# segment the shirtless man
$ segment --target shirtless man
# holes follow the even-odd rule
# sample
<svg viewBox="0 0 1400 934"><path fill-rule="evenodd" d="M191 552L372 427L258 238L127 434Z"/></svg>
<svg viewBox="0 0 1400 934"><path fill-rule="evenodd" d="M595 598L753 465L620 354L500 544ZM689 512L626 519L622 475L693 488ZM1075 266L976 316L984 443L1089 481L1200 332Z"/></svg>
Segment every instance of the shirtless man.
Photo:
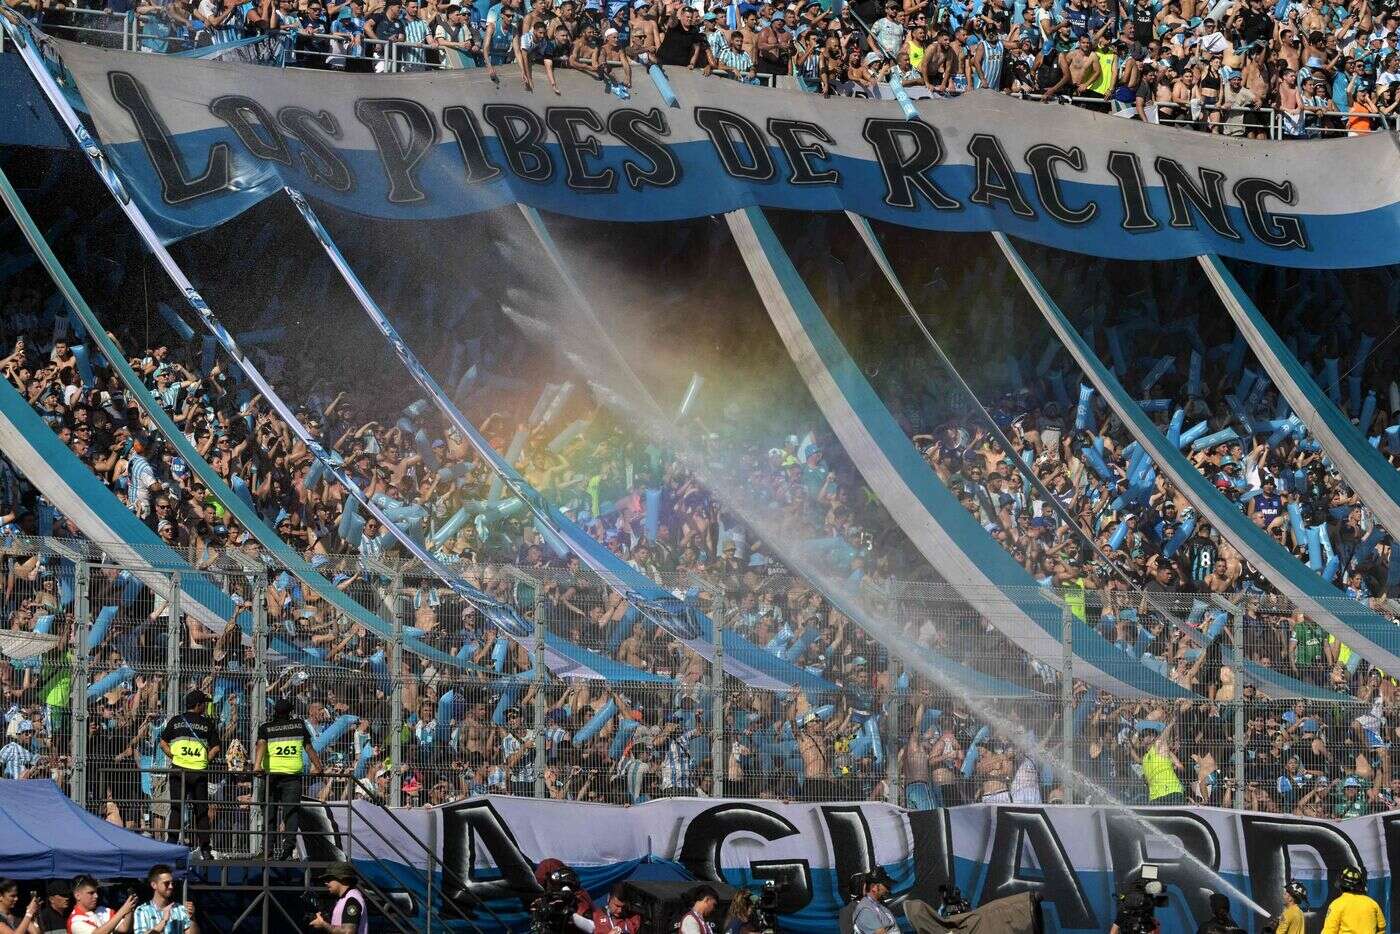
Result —
<svg viewBox="0 0 1400 934"><path fill-rule="evenodd" d="M1302 49L1296 26L1287 23L1279 27L1277 57L1283 60L1286 66L1294 71L1296 80L1296 73L1302 63L1301 57Z"/></svg>
<svg viewBox="0 0 1400 934"><path fill-rule="evenodd" d="M629 55L636 57L646 65L654 62L660 46L660 35L656 19L653 14L651 4L646 0L635 0L630 20L630 39L627 51Z"/></svg>
<svg viewBox="0 0 1400 934"><path fill-rule="evenodd" d="M1082 96L1099 78L1099 60L1092 48L1090 37L1086 35L1080 37L1073 48L1059 56L1060 79L1046 90L1043 97L1043 103L1049 103L1066 89L1074 96Z"/></svg>
<svg viewBox="0 0 1400 934"><path fill-rule="evenodd" d="M759 19L757 11L752 9L742 15L739 30L742 36L743 48L756 63L759 57L758 41L759 35L758 23Z"/></svg>
<svg viewBox="0 0 1400 934"><path fill-rule="evenodd" d="M978 801L985 803L1010 803L1010 781L1012 776L1014 763L1012 756L1005 752L1000 752L988 747L984 747L976 762L975 774L979 784Z"/></svg>
<svg viewBox="0 0 1400 934"><path fill-rule="evenodd" d="M803 761L804 772L803 797L812 800L827 800L835 797L832 767L832 741L829 737L838 731L846 718L833 718L829 721L823 721L813 713L809 712L802 717L797 738L798 748Z"/></svg>
<svg viewBox="0 0 1400 934"><path fill-rule="evenodd" d="M620 81L615 75L611 78L615 81L619 81L624 87L631 88L632 78L630 60L626 52L619 43L619 34L617 29L609 27L605 32L602 45L595 50L593 60L596 72L600 78L608 78L613 69L620 69L621 73Z"/></svg>
<svg viewBox="0 0 1400 934"><path fill-rule="evenodd" d="M489 756L496 746L496 728L490 721L486 703L480 701L473 704L465 714L459 729L459 745L463 754L477 753L483 756Z"/></svg>
<svg viewBox="0 0 1400 934"><path fill-rule="evenodd" d="M931 791L929 760L929 737L916 731L912 733L901 753L901 768L905 782L906 792L906 806L914 810L928 810L935 806Z"/></svg>

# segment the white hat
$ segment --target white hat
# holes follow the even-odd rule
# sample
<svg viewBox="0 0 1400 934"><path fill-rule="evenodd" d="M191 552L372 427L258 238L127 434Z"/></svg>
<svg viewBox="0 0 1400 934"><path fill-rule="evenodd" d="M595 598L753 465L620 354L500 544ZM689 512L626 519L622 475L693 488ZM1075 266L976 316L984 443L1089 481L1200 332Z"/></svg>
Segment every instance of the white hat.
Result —
<svg viewBox="0 0 1400 934"><path fill-rule="evenodd" d="M617 29L610 27L604 33L604 37L607 38L615 36L619 34Z"/></svg>

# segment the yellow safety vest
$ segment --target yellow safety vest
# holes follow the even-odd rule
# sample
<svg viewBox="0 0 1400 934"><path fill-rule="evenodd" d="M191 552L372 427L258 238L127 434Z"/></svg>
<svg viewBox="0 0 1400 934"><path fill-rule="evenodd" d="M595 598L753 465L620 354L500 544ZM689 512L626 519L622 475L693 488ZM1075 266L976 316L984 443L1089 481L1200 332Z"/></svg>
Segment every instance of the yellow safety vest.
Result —
<svg viewBox="0 0 1400 934"><path fill-rule="evenodd" d="M170 742L171 752L171 761L176 767L188 770L202 771L208 768L208 750L206 746L201 740L190 737L183 737Z"/></svg>
<svg viewBox="0 0 1400 934"><path fill-rule="evenodd" d="M925 54L925 48L910 40L908 43L908 47L911 67L919 70Z"/></svg>
<svg viewBox="0 0 1400 934"><path fill-rule="evenodd" d="M1106 94L1115 75L1117 64L1117 53L1096 51L1096 55L1098 59L1100 68L1100 75L1091 89L1098 94Z"/></svg>
<svg viewBox="0 0 1400 934"><path fill-rule="evenodd" d="M1144 753L1142 760L1143 777L1147 784L1149 801L1153 801L1174 793L1184 793L1184 787L1177 776L1170 757L1160 754L1153 748Z"/></svg>
<svg viewBox="0 0 1400 934"><path fill-rule="evenodd" d="M303 758L304 744L301 739L270 739L266 741L265 764L267 772L275 774L300 774L303 770Z"/></svg>
<svg viewBox="0 0 1400 934"><path fill-rule="evenodd" d="M1086 597L1085 578L1081 577L1065 587L1063 598L1067 607L1075 618L1082 622L1086 622Z"/></svg>

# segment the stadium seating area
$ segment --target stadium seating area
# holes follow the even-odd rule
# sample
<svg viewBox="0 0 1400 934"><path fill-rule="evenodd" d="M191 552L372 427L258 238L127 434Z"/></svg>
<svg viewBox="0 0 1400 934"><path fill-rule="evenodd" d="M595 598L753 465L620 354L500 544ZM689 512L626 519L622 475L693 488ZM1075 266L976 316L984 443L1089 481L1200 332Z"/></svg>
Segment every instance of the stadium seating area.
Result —
<svg viewBox="0 0 1400 934"><path fill-rule="evenodd" d="M362 71L462 68L518 69L533 83L552 78L555 67L589 74L626 94L635 63L694 69L749 83L784 77L817 94L889 98L896 94L890 79L912 97L947 96L982 87L1035 99L1068 101L1134 118L1238 137L1299 139L1329 135L1356 135L1395 125L1400 89L1396 7L1378 0L1333 4L1256 0L1140 0L1115 7L1106 0L994 3L971 0L841 3L756 3L596 0L524 4L519 0L444 3L324 2L313 0L133 4L126 0L96 9L41 0L16 4L50 31L113 43L128 31L125 16L139 16L138 44L147 51L168 52L215 44L239 45L273 34L259 58L279 64Z"/></svg>
<svg viewBox="0 0 1400 934"><path fill-rule="evenodd" d="M1349 816L1396 806L1390 764L1395 683L1283 601L1135 451L1122 428L1091 399L1078 407L1077 380L1047 365L986 399L1016 449L1003 451L978 414L931 396L892 406L941 479L1032 575L1124 651L1151 662L1200 701L1123 701L1076 682L1066 704L1052 666L1014 645L938 583L908 546L820 423L775 424L769 438L708 438L717 459L736 468L847 597L897 626L909 643L988 676L977 698L960 697L899 662L809 583L795 576L683 461L600 412L581 392L542 415L528 415L539 387L491 389L495 413L479 424L498 451L510 450L528 480L624 561L696 602L787 671L792 690L756 690L729 678L716 696L707 663L649 623L540 529L461 439L411 399L369 383L328 386L315 358L260 349L256 359L280 387L296 387L303 419L404 528L486 593L539 620L608 681L535 677L528 643L512 642L420 568L405 567L391 537L348 505L346 495L218 354L181 334L169 318L116 314L107 324L154 395L223 479L291 546L370 613L392 612L396 595L417 642L394 672L388 643L278 566L156 435L150 420L70 326L39 272L11 278L1 330L4 375L77 457L160 539L246 600L260 587L274 636L290 644L269 665L270 693L297 694L330 768L313 793L435 803L485 792L535 794L534 741L546 744L544 787L549 796L621 802L714 792L714 707L721 713L725 794L788 798L893 798L914 808L976 801L1145 800L1139 758L1164 728L1192 800L1320 816ZM1122 356L1119 369L1214 484L1297 556L1390 619L1399 566L1391 573L1391 544L1302 427L1260 427L1281 416L1277 393L1214 326L1160 327L1154 312L1170 300L1187 323L1194 302L1165 271L1130 296L1113 337L1098 331L1103 359ZM206 688L225 732L223 803L246 801L254 649L235 621L220 629L177 618L123 569L103 564L95 579L86 803L116 822L155 831L164 819L157 740L171 689ZM72 634L72 563L26 537L78 538L76 528L7 464L3 468L6 629ZM0 664L7 723L4 774L71 776L68 689L75 667L64 643L35 663ZM1394 354L1336 315L1299 349L1388 453L1400 406L1388 378ZM932 270L927 288L950 308L1011 303L986 268ZM1310 689L1302 699L1241 684L1229 621L1214 596L1242 607L1245 655ZM928 360L894 354L877 376L889 399L921 380ZM1284 275L1259 287L1323 304L1336 297L1326 276ZM879 304L870 270L851 269L850 308ZM1056 287L1091 295L1097 271L1067 264ZM1029 466L1075 521L1066 521L1024 481L1012 457ZM1235 706L1244 705L1244 774L1232 772ZM1070 720L1073 765L1084 786L1053 760ZM168 629L179 643L178 683L169 684ZM117 273L109 294L134 294L138 282ZM870 346L894 346L890 332L870 327ZM1100 563L1082 541L1086 531L1112 560ZM248 561L268 569L260 584L247 584Z"/></svg>

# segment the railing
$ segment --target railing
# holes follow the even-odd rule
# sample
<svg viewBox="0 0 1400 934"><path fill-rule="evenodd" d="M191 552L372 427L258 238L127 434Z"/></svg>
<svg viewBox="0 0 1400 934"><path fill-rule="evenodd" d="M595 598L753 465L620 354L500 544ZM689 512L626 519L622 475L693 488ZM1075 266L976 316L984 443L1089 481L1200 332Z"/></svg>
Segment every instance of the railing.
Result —
<svg viewBox="0 0 1400 934"><path fill-rule="evenodd" d="M279 66L398 74L430 70L451 70L462 66L452 63L456 52L432 43L395 42L345 34L305 32L299 29L264 33L277 49L262 62ZM76 23L44 23L45 30L59 37L128 51L177 52L210 45L209 37L175 36L169 32L153 30L151 25L167 22L166 17L155 15L118 14L70 7L63 12L81 21ZM1225 120L1234 115L1261 117L1259 122L1246 127L1247 132L1263 131L1269 140L1339 137L1350 135L1345 122L1353 116L1373 120L1373 131L1400 131L1400 115L1357 111L1332 111L1303 120L1306 130L1303 136L1285 135L1289 114L1276 107L1232 108L1202 105L1199 116L1158 118L1157 124L1201 132L1222 133ZM1098 98L1059 95L1055 102L1098 109L1112 108L1113 113L1130 111L1134 108ZM753 82L762 86L801 89L802 85L791 76L758 74ZM1207 119L1211 113L1224 115L1218 123ZM958 93L934 93L933 97L956 97ZM359 55L351 52L355 44L363 48ZM1039 95L1020 95L1025 99L1039 100ZM0 38L0 54L7 48L4 40Z"/></svg>
<svg viewBox="0 0 1400 934"><path fill-rule="evenodd" d="M1386 722L1361 721L1383 679L1358 685L1357 658L1307 625L1282 598L1251 598L1232 605L1202 597L1161 594L1151 607L1120 592L1085 593L1083 616L1134 656L1147 658L1208 698L1183 709L1161 701L1117 699L1055 674L1075 665L1068 628L1014 646L996 632L1016 611L1006 595L992 615L980 615L946 584L891 581L865 584L853 596L882 628L879 642L837 616L800 580L663 576L663 584L695 599L723 633L817 671L834 685L802 692L760 689L731 677L638 621L591 575L546 568L462 567L457 571L541 625L526 640L508 641L414 564L328 555L322 572L340 575L350 594L394 623L391 638L379 639L295 594L279 570L234 553L214 556L198 574L239 601L252 619L220 629L193 616L194 571L164 567L122 568L91 543L31 539L6 542L3 686L18 716L39 725L32 777L53 777L83 806L131 829L157 835L168 831L172 802L156 735L194 687L210 695L223 749L214 849L257 830L259 794L252 782L254 740L272 697L292 697L313 729L326 769L307 783L311 799L345 803L368 792L390 805L440 804L488 792L626 804L664 796L704 795L822 800L880 799L915 807L989 800L1142 801L1146 787L1129 766L1149 724L1174 720L1182 777L1208 802L1256 806L1264 792L1312 810L1336 805L1331 792L1306 801L1283 786L1261 738L1282 737L1294 745L1322 736L1333 779L1356 774L1380 794L1390 770L1384 755L1361 767L1354 753L1394 738ZM1240 704L1240 656L1311 684L1296 723L1288 725L1288 692L1260 686L1270 705ZM469 665L454 671L413 652L408 634ZM532 664L548 631L551 668ZM1347 694L1322 691L1337 682Z"/></svg>

